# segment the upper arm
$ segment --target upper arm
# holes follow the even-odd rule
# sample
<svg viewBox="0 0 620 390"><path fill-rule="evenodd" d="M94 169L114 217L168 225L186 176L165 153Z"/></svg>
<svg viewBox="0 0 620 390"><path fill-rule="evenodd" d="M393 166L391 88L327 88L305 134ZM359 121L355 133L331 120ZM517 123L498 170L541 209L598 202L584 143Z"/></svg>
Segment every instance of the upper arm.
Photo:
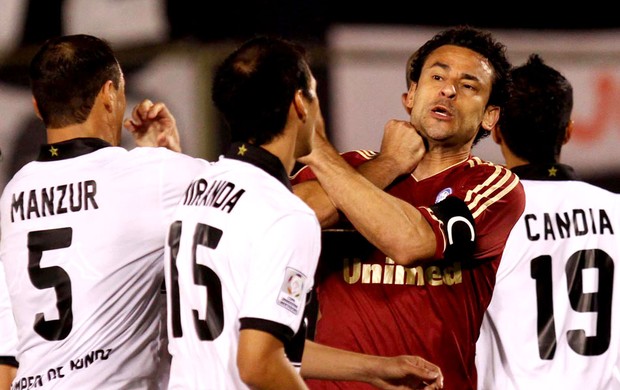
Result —
<svg viewBox="0 0 620 390"><path fill-rule="evenodd" d="M237 365L242 381L252 388L269 389L279 389L283 388L300 389L304 389L305 385L301 377L289 361L285 355L283 343L272 335L263 331L251 329L243 329L240 334L237 357Z"/></svg>
<svg viewBox="0 0 620 390"><path fill-rule="evenodd" d="M0 364L0 390L11 390L11 384L14 379L16 375L17 368L11 365Z"/></svg>

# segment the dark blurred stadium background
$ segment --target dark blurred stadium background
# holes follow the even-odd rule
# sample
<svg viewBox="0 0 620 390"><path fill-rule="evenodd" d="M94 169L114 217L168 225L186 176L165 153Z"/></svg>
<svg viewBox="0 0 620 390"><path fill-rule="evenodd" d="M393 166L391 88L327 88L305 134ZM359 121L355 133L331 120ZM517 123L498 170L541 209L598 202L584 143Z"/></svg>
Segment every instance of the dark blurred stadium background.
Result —
<svg viewBox="0 0 620 390"><path fill-rule="evenodd" d="M488 29L535 30L542 32L560 30L583 31L620 29L620 18L593 5L587 8L582 2L572 6L556 5L556 9L540 9L542 2L534 5L517 2L507 3L461 2L456 5L445 2L426 2L382 0L363 5L358 3L321 0L256 0L216 1L164 0L81 0L81 9L98 13L105 7L120 8L132 2L163 8L161 14L167 25L165 36L148 43L155 47L180 42L215 44L238 42L256 34L276 34L298 40L319 51L325 44L326 34L331 25L375 25L437 27L466 24ZM0 14L18 2L25 9L22 20L16 21L13 33L16 42L9 52L0 57L0 82L27 88L25 67L37 46L50 37L68 33L66 26L67 21L66 6L78 4L80 0L0 0ZM149 49L149 45L141 45L138 50L131 46L118 52L126 74L143 66L150 56L154 57L161 49ZM330 98L327 94L330 76L326 66L320 63L315 67L327 124L330 120ZM601 175L590 175L586 180L620 193L620 172L606 172ZM21 152L12 157L8 175L32 157L28 152ZM25 145L31 144L44 134L28 131L21 141ZM128 15L121 23L130 23L145 15ZM33 120L23 128L37 128L40 124ZM223 144L226 139L214 140ZM212 111L203 115L213 115Z"/></svg>

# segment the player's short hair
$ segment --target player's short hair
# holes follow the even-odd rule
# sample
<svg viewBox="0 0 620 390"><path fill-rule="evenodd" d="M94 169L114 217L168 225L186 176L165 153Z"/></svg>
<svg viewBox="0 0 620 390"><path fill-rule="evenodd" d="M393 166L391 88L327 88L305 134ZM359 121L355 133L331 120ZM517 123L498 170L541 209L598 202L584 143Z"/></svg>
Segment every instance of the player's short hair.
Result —
<svg viewBox="0 0 620 390"><path fill-rule="evenodd" d="M512 70L513 84L511 90L511 97L505 107L499 122L499 130L507 146L515 155L533 164L558 163L561 150L571 118L573 106L573 89L570 82L557 70L545 64L543 60L537 53L530 55L526 63Z"/></svg>
<svg viewBox="0 0 620 390"><path fill-rule="evenodd" d="M231 142L249 142L256 145L262 145L269 142L283 131L288 115L290 105L297 90L302 90L306 98L313 99L310 89L312 76L305 49L296 43L281 38L268 36L258 36L247 41L225 59L216 71L212 88L212 99L215 105L221 112L231 131Z"/></svg>
<svg viewBox="0 0 620 390"><path fill-rule="evenodd" d="M110 45L102 39L90 35L78 34L52 38L46 41L36 53L30 63L29 70L30 83L33 95L37 102L38 109L46 128L58 128L70 125L83 123L88 117L100 90L107 81L111 80L115 88L119 88L121 77L121 69Z"/></svg>

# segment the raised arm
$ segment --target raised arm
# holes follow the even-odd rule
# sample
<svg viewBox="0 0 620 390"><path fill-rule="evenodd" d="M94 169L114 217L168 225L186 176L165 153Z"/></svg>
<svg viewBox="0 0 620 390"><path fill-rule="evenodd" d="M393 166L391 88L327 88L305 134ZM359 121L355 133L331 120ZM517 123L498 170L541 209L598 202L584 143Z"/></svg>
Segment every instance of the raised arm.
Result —
<svg viewBox="0 0 620 390"><path fill-rule="evenodd" d="M361 165L358 172L346 162L324 136L317 134L313 151L310 155L304 157L299 160L313 169L323 190L322 194L315 189L312 202L308 202L312 208L322 205L324 209L315 209L316 214L325 221L333 222L337 210L341 210L360 233L397 263L407 265L416 260L431 258L436 251L436 241L434 231L417 208L383 191L398 176L411 172L422 157L425 151L422 139L408 122L391 121L386 125L380 156ZM309 195L299 192L303 199L310 199ZM326 212L328 200L333 210ZM320 204L317 199L322 199Z"/></svg>

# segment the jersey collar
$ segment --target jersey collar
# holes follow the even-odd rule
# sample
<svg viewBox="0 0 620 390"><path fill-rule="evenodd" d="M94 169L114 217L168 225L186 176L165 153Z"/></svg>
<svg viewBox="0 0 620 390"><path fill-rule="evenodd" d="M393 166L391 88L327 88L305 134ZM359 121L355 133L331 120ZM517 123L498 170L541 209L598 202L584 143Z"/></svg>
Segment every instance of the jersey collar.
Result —
<svg viewBox="0 0 620 390"><path fill-rule="evenodd" d="M292 191L292 187L290 183L289 177L284 167L279 158L263 148L252 145L248 143L237 142L232 144L225 156L225 157L242 161L249 163L265 171L286 186L290 190Z"/></svg>
<svg viewBox="0 0 620 390"><path fill-rule="evenodd" d="M41 146L37 160L42 162L62 160L84 155L105 147L112 146L110 143L98 138L76 138L71 140L50 144L45 144Z"/></svg>
<svg viewBox="0 0 620 390"><path fill-rule="evenodd" d="M527 180L563 181L572 180L580 180L572 167L562 164L529 164L511 168L511 171L518 175L520 179Z"/></svg>

